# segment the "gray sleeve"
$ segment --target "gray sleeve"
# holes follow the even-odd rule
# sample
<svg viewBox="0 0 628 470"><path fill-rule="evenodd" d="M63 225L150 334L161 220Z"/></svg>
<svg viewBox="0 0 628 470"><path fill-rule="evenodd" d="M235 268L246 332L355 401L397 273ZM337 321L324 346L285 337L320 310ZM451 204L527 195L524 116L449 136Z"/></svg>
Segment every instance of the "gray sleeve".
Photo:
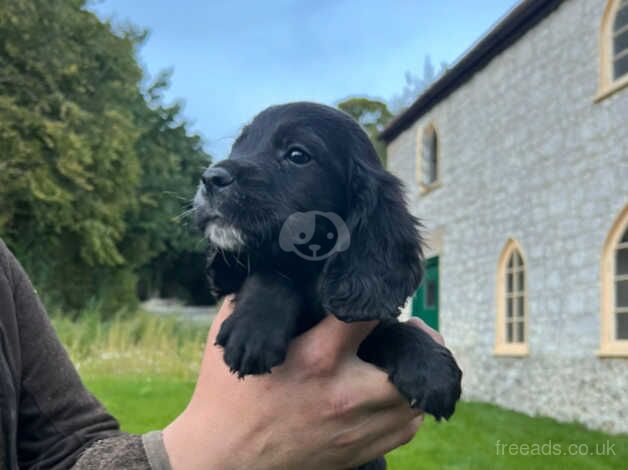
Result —
<svg viewBox="0 0 628 470"><path fill-rule="evenodd" d="M0 416L2 432L0 432L0 454L5 453L5 462L0 462L0 468L47 469L71 468L81 453L94 442L115 437L120 435L118 423L85 387L67 353L58 338L39 298L25 271L15 257L0 239Z"/></svg>
<svg viewBox="0 0 628 470"><path fill-rule="evenodd" d="M162 433L158 431L154 431L141 436L127 434L98 441L86 449L72 469L75 470L111 470L115 469L136 470L172 470L163 444Z"/></svg>
<svg viewBox="0 0 628 470"><path fill-rule="evenodd" d="M163 436L161 431L153 431L143 435L142 438L144 448L151 470L171 470L170 462L163 441Z"/></svg>

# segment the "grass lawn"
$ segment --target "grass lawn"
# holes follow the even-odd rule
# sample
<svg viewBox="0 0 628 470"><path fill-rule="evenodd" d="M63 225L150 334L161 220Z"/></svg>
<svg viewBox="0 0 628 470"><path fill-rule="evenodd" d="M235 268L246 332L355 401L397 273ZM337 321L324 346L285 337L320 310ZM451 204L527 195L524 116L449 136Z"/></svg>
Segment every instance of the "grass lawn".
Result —
<svg viewBox="0 0 628 470"><path fill-rule="evenodd" d="M487 404L477 403L461 403L451 421L446 423L436 423L432 418L428 420L412 442L388 455L387 459L390 470L441 469L521 470L526 469L623 469L628 459L628 436L613 436L589 430L580 425L559 423L550 418L534 418ZM510 455L509 444L515 444L514 449L528 455ZM552 452L566 455L531 455L534 448L539 453ZM608 455L594 455L608 449ZM507 446L498 448L498 442ZM579 455L569 455L572 451ZM611 448L605 447L608 442Z"/></svg>
<svg viewBox="0 0 628 470"><path fill-rule="evenodd" d="M559 423L549 418L534 418L486 404L476 403L461 403L453 419L446 423L438 423L428 418L414 441L387 456L389 470L476 469L486 470L501 469L507 470L530 469L621 469L628 460L628 436L610 436L606 434L588 430L579 425ZM128 432L139 433L164 427L184 408L193 390L193 381L167 377L129 376L92 376L83 378L91 391L104 402L107 407L120 421L123 429ZM581 454L585 451L591 455L510 455L507 447L511 444L517 444L523 453L525 443L529 446L528 454L532 454L533 444L537 445L540 452L546 453L552 451L568 454L572 451ZM609 455L594 455L608 449L607 442L611 445ZM498 456L498 441L506 445Z"/></svg>
<svg viewBox="0 0 628 470"><path fill-rule="evenodd" d="M193 392L194 382L171 377L157 376L90 376L82 378L90 391L104 403L108 410L112 414L119 420L124 431L132 433L142 433L152 430L162 429L169 423L185 408Z"/></svg>

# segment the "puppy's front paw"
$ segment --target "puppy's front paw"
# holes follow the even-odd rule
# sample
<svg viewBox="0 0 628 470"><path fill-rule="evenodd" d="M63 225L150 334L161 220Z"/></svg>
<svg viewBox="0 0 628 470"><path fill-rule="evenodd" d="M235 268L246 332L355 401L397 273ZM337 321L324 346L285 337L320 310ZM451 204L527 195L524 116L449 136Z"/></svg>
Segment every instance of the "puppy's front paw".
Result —
<svg viewBox="0 0 628 470"><path fill-rule="evenodd" d="M432 415L438 420L442 418L448 419L455 412L455 406L461 395L461 383L462 373L450 351L443 346L434 342L432 346L426 344L420 355L409 355L401 358L396 367L390 374L390 379L409 401L411 406L422 410Z"/></svg>
<svg viewBox="0 0 628 470"><path fill-rule="evenodd" d="M270 373L272 368L284 362L288 347L289 339L284 337L278 332L273 330L268 326L256 324L251 324L241 317L234 314L225 320L222 325L215 344L224 348L224 360L232 372L237 374L242 379L245 375Z"/></svg>

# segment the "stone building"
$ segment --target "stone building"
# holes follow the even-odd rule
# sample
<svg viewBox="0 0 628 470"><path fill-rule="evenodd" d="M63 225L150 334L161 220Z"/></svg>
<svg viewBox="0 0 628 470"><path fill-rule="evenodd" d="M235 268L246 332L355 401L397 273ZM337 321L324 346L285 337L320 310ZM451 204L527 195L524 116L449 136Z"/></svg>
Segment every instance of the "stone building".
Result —
<svg viewBox="0 0 628 470"><path fill-rule="evenodd" d="M380 136L387 143L389 169L404 181L412 213L424 220L428 241L427 278L410 303L409 310L440 329L464 370L465 399L487 401L526 413L550 416L613 432L628 432L628 0L524 0L501 20L409 107L392 121Z"/></svg>

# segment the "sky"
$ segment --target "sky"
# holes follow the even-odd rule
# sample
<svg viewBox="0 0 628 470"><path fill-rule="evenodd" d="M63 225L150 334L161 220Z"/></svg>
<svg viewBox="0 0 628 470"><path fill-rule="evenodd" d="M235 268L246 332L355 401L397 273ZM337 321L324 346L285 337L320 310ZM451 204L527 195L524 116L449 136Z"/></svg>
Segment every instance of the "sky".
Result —
<svg viewBox="0 0 628 470"><path fill-rule="evenodd" d="M191 129L203 137L206 149L216 159L225 158L240 128L267 106L292 101L308 100L333 105L350 96L367 96L389 101L403 90L406 71L421 74L426 54L436 66L442 62L452 64L516 4L517 0L359 0L231 0L94 0L89 5L101 18L112 19L115 23L128 22L149 30L150 34L139 52L140 62L151 78L166 69L173 69L171 85L166 94L167 102L179 101L184 103L184 116L191 124Z"/></svg>

